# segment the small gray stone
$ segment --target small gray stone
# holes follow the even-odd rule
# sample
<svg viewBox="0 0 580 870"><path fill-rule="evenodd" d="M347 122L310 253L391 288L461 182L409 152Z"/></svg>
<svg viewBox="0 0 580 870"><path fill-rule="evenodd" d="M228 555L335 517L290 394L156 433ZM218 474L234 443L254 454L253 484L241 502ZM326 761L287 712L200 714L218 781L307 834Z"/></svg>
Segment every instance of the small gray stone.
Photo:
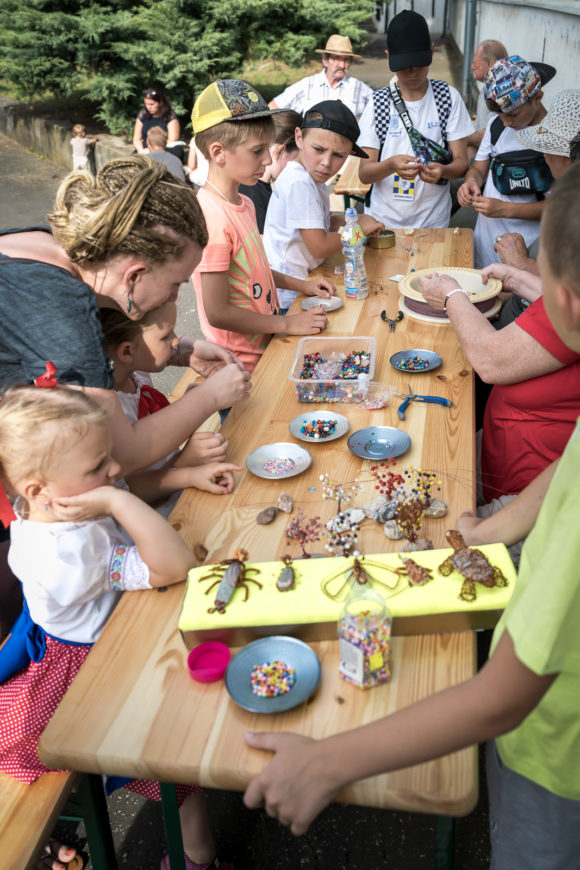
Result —
<svg viewBox="0 0 580 870"><path fill-rule="evenodd" d="M429 507L424 512L424 516L434 518L440 518L446 516L448 513L448 505L444 502L436 498L431 498Z"/></svg>
<svg viewBox="0 0 580 870"><path fill-rule="evenodd" d="M276 505L277 509L287 513L291 513L293 509L293 499L289 494L285 493L281 493L277 501Z"/></svg>
<svg viewBox="0 0 580 870"><path fill-rule="evenodd" d="M401 548L401 552L408 552L428 550L433 550L433 542L429 539L420 538L413 542L408 542Z"/></svg>
<svg viewBox="0 0 580 870"><path fill-rule="evenodd" d="M372 519L376 519L376 515L380 508L384 507L387 503L387 497L381 494L367 504L361 507L363 511L367 517Z"/></svg>
<svg viewBox="0 0 580 870"><path fill-rule="evenodd" d="M277 509L274 505L261 511L257 516L256 520L258 524L262 524L264 525L269 524L273 521L277 513Z"/></svg>
<svg viewBox="0 0 580 870"><path fill-rule="evenodd" d="M350 508L344 513L347 513L351 522L359 524L367 517L363 509L359 508Z"/></svg>
<svg viewBox="0 0 580 870"><path fill-rule="evenodd" d="M392 501L387 503L382 507L378 510L376 516L373 518L380 523L384 523L389 520L393 519L398 503L395 499Z"/></svg>
<svg viewBox="0 0 580 870"><path fill-rule="evenodd" d="M397 524L396 520L388 520L384 525L384 533L389 539L394 540L399 540L403 538L404 534Z"/></svg>

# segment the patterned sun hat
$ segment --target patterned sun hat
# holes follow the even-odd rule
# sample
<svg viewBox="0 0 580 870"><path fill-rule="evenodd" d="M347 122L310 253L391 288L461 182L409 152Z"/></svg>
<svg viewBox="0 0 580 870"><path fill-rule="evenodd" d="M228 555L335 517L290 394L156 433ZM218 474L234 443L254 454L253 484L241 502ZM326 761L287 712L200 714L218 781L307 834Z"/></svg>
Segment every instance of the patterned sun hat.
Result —
<svg viewBox="0 0 580 870"><path fill-rule="evenodd" d="M563 91L556 95L548 113L539 126L530 127L516 133L516 137L520 143L526 147L548 154L570 157L572 141L580 135L580 89L570 89Z"/></svg>
<svg viewBox="0 0 580 870"><path fill-rule="evenodd" d="M490 67L484 78L484 93L486 101L491 100L499 106L502 114L519 108L531 99L541 88L541 79L537 70L529 63L519 56L515 55L507 58L500 59Z"/></svg>
<svg viewBox="0 0 580 870"><path fill-rule="evenodd" d="M192 119L194 135L219 124L225 121L247 120L271 115L285 110L281 109L270 109L262 96L251 85L244 81L236 79L223 79L212 83L200 95L195 102L192 114Z"/></svg>

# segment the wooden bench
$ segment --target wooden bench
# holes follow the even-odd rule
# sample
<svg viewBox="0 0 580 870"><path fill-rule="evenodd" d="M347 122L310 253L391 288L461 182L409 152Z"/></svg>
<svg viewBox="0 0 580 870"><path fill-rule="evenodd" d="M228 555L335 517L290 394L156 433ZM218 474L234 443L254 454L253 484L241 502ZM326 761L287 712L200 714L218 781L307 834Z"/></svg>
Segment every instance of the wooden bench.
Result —
<svg viewBox="0 0 580 870"><path fill-rule="evenodd" d="M93 867L97 870L114 870L117 866L101 777L64 771L54 771L43 775L29 785L0 772L0 851L3 870L34 870L42 849L47 842L59 817L65 809L67 818L84 821ZM68 805L67 802L76 788L76 793Z"/></svg>

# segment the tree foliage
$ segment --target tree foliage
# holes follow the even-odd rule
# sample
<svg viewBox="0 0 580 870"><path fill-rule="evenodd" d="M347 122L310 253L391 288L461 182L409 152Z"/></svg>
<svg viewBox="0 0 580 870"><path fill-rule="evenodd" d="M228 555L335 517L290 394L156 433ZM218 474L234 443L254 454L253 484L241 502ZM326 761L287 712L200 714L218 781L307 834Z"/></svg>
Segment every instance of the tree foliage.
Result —
<svg viewBox="0 0 580 870"><path fill-rule="evenodd" d="M363 33L363 23L372 12L372 0L185 0L146 0L139 6L125 0L26 0L0 0L0 77L13 84L23 98L31 99L46 93L64 94L89 81L89 96L100 106L98 115L112 133L129 132L141 100L142 88L155 85L165 90L178 116L190 112L195 96L214 78L237 76L246 62L271 57L296 66L332 33L347 35L355 42Z"/></svg>

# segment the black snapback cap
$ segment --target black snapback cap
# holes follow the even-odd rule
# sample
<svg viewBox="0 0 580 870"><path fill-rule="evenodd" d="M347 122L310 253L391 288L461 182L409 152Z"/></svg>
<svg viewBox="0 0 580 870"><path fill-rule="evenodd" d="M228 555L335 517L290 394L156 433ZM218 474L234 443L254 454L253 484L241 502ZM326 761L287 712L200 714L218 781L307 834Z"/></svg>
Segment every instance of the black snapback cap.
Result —
<svg viewBox="0 0 580 870"><path fill-rule="evenodd" d="M323 129L328 130L344 137L351 141L353 145L351 153L362 158L368 158L368 156L356 143L360 135L360 129L353 112L339 99L322 101L309 108L305 113L304 119L301 124L301 129Z"/></svg>

